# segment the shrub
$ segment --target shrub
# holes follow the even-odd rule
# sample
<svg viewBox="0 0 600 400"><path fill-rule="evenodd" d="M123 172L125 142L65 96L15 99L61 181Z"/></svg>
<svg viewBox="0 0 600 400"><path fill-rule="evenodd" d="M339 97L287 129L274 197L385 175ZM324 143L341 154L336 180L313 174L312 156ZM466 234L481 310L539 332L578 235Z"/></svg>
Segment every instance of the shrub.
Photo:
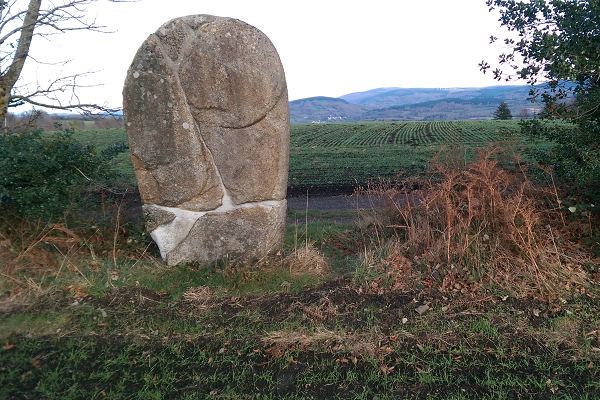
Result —
<svg viewBox="0 0 600 400"><path fill-rule="evenodd" d="M527 1L507 0L486 0L487 6L499 11L501 24L514 33L503 41L508 51L499 56L499 64L508 67L508 71L497 68L493 71L495 79L504 80L522 79L531 85L530 99L542 105L542 110L535 121L521 121L521 132L535 139L540 138L552 143L550 151L536 151L531 153L540 164L553 167L553 174L579 196L581 201L591 205L600 201L600 149L598 145L600 138L600 83L598 67L600 63L599 45L600 41L600 2L585 0ZM483 60L479 65L484 73L492 67ZM558 120L569 122L569 126L553 123ZM491 42L498 40L492 35Z"/></svg>
<svg viewBox="0 0 600 400"><path fill-rule="evenodd" d="M496 159L499 149L491 148L480 152L476 160L463 167L441 164L439 158L433 161L433 177L414 185L409 182L402 188L386 188L377 195L386 198L394 211L387 220L383 219L380 227L396 229L398 239L386 244L383 257L368 259L362 275L372 275L366 282L370 291L401 290L423 287L437 287L443 291L459 291L465 294L494 287L517 296L532 295L547 299L555 298L575 289L583 294L599 276L585 266L595 262L594 256L568 240L581 234L592 241L589 230L598 224L588 213L589 223L584 226L565 217L576 207L566 208L557 189L553 186L540 188L533 184L524 172L516 173L500 166Z"/></svg>
<svg viewBox="0 0 600 400"><path fill-rule="evenodd" d="M119 174L110 167L109 161L128 147L123 143L115 144L100 152L92 146L82 144L72 137L73 130L69 129L55 133L51 136L43 134L40 129L14 134L0 136L0 209L13 211L21 217L54 220L63 216L77 201L82 199L83 189L93 184L107 183L115 179Z"/></svg>

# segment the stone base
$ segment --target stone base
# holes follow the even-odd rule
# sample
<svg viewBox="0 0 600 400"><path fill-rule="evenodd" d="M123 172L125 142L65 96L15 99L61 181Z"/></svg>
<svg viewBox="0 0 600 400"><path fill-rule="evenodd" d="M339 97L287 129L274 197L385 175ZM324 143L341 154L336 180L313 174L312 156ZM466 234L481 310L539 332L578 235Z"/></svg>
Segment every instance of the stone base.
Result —
<svg viewBox="0 0 600 400"><path fill-rule="evenodd" d="M152 205L144 205L147 227L160 250L162 258L171 266L189 262L213 262L221 258L228 257L247 260L262 257L282 247L285 228L287 204L286 200L247 204L230 209L205 212L195 212L175 208Z"/></svg>

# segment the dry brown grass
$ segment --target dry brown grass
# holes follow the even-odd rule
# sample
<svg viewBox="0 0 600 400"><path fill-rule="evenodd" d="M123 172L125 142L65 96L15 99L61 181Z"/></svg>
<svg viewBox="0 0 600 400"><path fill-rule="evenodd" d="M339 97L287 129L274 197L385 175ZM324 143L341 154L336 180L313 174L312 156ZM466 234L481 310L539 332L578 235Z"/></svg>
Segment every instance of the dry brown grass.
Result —
<svg viewBox="0 0 600 400"><path fill-rule="evenodd" d="M276 357L281 357L285 355L287 351L299 348L303 350L319 350L327 349L327 351L348 351L353 356L343 360L338 360L338 362L352 362L356 363L356 357L362 358L375 357L383 359L383 357L391 352L390 346L381 346L381 343L386 341L387 337L379 332L360 333L348 332L343 330L335 331L328 330L322 327L318 327L312 331L273 331L266 334L261 338L262 343L270 347L265 351L269 354Z"/></svg>
<svg viewBox="0 0 600 400"><path fill-rule="evenodd" d="M69 260L73 249L78 247L81 238L77 233L61 224L44 225L40 223L34 224L19 221L18 225L7 231L16 233L10 236L6 231L2 236L2 245L0 245L0 287L2 291L1 297L20 298L35 296L47 289L41 287L36 281L38 276L55 272L64 267L73 268Z"/></svg>
<svg viewBox="0 0 600 400"><path fill-rule="evenodd" d="M101 209L90 209L70 218L66 217L59 222L49 223L42 220L31 220L6 212L0 215L0 299L8 301L18 300L24 302L37 297L42 293L55 290L53 281L61 277L72 276L74 280L83 280L83 284L90 285L82 270L82 264L89 270L98 272L105 259L110 257L115 266L117 258L125 258L136 261L149 258L148 247L146 243L136 246L130 245L131 239L129 229L136 227L130 222L124 223L121 207L124 201L104 202L104 197Z"/></svg>
<svg viewBox="0 0 600 400"><path fill-rule="evenodd" d="M324 297L317 304L313 304L302 306L303 316L303 320L310 321L316 323L322 323L326 321L334 318L339 315L338 311L338 307L334 304L331 301L328 297Z"/></svg>
<svg viewBox="0 0 600 400"><path fill-rule="evenodd" d="M330 268L322 253L318 250L312 242L306 242L306 243L297 248L284 259L284 261L289 267L289 271L292 276L297 275L312 274L318 276L324 276L328 274L330 270Z"/></svg>
<svg viewBox="0 0 600 400"><path fill-rule="evenodd" d="M376 265L370 266L385 272L383 276L370 282L372 290L415 288L416 283L426 286L439 286L442 290L472 293L484 288L496 287L518 297L531 295L547 299L572 291L584 293L595 283L584 267L585 263L600 261L568 241L574 230L581 229L575 223L570 225L563 216L564 210L549 207L549 203L558 201L558 192L555 186L541 188L535 186L517 161L514 172L500 167L497 158L502 149L498 147L490 147L480 151L475 161L462 167L459 163L443 164L438 156L433 162L431 178L424 182L407 182L403 189L384 186L372 190L375 196L385 196L392 212L379 219L377 230L394 229L398 238Z"/></svg>
<svg viewBox="0 0 600 400"><path fill-rule="evenodd" d="M208 286L200 286L198 287L190 287L183 293L182 298L184 301L201 303L204 304L210 299L213 294L211 290Z"/></svg>

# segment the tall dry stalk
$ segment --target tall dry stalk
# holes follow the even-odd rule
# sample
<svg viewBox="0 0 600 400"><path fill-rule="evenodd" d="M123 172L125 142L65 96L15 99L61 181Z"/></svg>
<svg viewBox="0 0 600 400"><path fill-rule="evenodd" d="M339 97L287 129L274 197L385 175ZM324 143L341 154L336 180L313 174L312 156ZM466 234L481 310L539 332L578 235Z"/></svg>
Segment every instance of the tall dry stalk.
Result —
<svg viewBox="0 0 600 400"><path fill-rule="evenodd" d="M426 260L432 273L432 266L446 265L445 270L440 272L444 279L443 287L454 287L454 282L461 283L455 287L496 285L518 295L533 294L545 298L554 296L566 287L584 286L590 283L582 269L583 262L570 260L570 269L564 268L564 240L557 236L558 230L551 227L554 220L565 222L559 210L549 210L544 201L550 195L559 196L556 188L536 188L524 172L524 168L518 163L515 172L510 173L498 164L497 157L501 150L497 147L489 147L478 152L476 160L462 167L454 162L451 166L440 163L440 158L433 160L432 177L417 183L407 182L403 188L386 188L385 192L396 211L396 220L387 225L400 232L408 259ZM398 256L390 255L387 263L407 276L407 262L403 261L394 267L394 259L401 260ZM410 190L417 185L418 190Z"/></svg>

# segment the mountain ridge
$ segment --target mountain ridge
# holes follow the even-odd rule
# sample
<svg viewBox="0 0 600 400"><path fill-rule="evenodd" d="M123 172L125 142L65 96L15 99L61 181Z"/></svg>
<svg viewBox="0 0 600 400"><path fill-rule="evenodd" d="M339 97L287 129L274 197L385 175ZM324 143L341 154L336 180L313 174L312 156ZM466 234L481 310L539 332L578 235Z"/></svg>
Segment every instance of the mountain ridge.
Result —
<svg viewBox="0 0 600 400"><path fill-rule="evenodd" d="M487 87L473 88L401 88L397 87L379 88L351 93L337 97L315 96L290 102L290 118L292 123L312 123L402 120L432 120L491 119L496 108L503 100L508 104L515 117L528 118L538 111L539 107L527 100L532 87L524 85L496 85Z"/></svg>

